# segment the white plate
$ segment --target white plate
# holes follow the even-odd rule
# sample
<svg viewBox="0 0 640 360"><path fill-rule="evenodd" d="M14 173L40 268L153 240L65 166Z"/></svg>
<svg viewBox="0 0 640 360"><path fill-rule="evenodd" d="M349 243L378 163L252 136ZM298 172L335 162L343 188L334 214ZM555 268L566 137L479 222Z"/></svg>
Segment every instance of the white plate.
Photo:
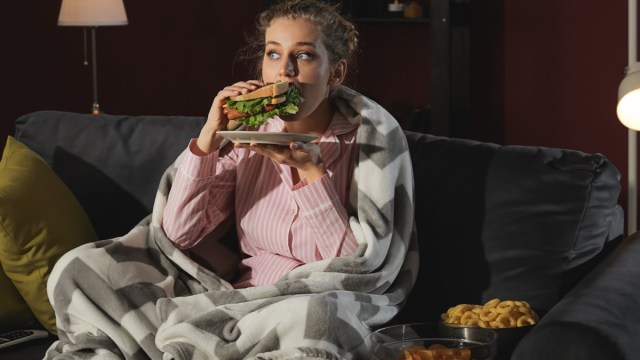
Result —
<svg viewBox="0 0 640 360"><path fill-rule="evenodd" d="M304 143L312 141L319 137L315 135L297 133L279 132L244 131L219 131L216 133L234 142L241 143L273 144L278 145L287 145L292 141L302 142Z"/></svg>

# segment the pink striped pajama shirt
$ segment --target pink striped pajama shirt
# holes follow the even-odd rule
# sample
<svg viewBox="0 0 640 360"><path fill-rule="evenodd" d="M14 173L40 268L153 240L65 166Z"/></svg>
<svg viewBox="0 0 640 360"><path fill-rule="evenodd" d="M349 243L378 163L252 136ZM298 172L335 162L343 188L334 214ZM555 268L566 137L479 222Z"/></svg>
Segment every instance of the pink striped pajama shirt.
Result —
<svg viewBox="0 0 640 360"><path fill-rule="evenodd" d="M274 283L287 272L302 264L352 253L358 247L348 224L349 215L346 210L355 158L357 125L350 124L337 110L331 124L322 137L319 144L327 172L321 179L311 183L303 181L293 185L290 166L278 164L267 158L248 150L229 147L201 158L188 150L177 171L163 216L163 227L167 235L180 250L192 247L227 217L235 214L238 239L245 256L241 264L241 277L234 287L243 287ZM284 122L278 118L272 118L259 130L273 132L284 131ZM196 144L194 139L189 144L190 149Z"/></svg>

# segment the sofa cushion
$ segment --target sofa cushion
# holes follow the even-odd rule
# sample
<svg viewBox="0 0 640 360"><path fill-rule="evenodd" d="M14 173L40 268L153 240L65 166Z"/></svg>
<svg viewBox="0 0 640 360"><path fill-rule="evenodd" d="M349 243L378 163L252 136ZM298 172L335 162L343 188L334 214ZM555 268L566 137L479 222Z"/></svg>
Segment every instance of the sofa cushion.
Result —
<svg viewBox="0 0 640 360"><path fill-rule="evenodd" d="M74 194L90 218L100 239L105 239L123 235L133 228L139 221L150 214L162 174L167 168L187 146L189 139L197 136L206 118L201 117L175 116L119 116L104 114L98 116L56 111L40 111L21 116L16 122L16 138L43 157Z"/></svg>
<svg viewBox="0 0 640 360"><path fill-rule="evenodd" d="M434 321L450 306L461 303L480 304L494 298L527 300L542 314L560 299L590 268L608 247L607 242L622 235L623 214L617 203L620 187L618 170L603 156L570 150L520 146L504 146L463 139L456 139L406 132L413 163L416 192L416 219L420 250L420 268L417 282L406 306L397 320L405 322L416 321Z"/></svg>
<svg viewBox="0 0 640 360"><path fill-rule="evenodd" d="M66 252L86 242L98 240L95 232L87 216L73 195L42 158L10 136L7 140L0 164L0 262L5 272L42 325L51 332L55 332L55 317L47 296L46 283L49 275L56 261Z"/></svg>
<svg viewBox="0 0 640 360"><path fill-rule="evenodd" d="M32 328L36 328L40 327L37 320L20 294L11 281L1 268L0 271L0 332L18 329Z"/></svg>
<svg viewBox="0 0 640 360"><path fill-rule="evenodd" d="M603 155L589 154L571 150L518 146L503 146L494 158L489 169L487 181L485 221L482 237L491 271L491 282L485 293L485 299L496 297L525 299L535 305L543 313L554 305L592 266L599 253L605 249L608 241L619 238L622 234L622 210L617 204L620 189L620 173Z"/></svg>

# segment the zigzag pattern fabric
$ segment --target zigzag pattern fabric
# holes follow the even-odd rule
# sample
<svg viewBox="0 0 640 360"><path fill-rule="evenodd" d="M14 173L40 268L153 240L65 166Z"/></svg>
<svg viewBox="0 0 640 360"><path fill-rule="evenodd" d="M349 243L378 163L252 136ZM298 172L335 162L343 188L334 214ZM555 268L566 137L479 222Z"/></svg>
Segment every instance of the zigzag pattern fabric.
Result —
<svg viewBox="0 0 640 360"><path fill-rule="evenodd" d="M229 283L175 248L160 227L163 209L180 157L167 169L161 181L152 213L126 235L81 246L65 255L54 268L48 284L49 296L56 312L59 340L48 350L45 359L264 359L369 359L367 339L372 330L388 322L396 315L414 284L418 269L418 253L414 222L414 188L411 161L403 131L393 117L376 103L352 90L343 87L337 89L335 103L349 120L360 124L357 135L359 158L353 178L350 196L350 225L360 245L355 254L306 264L293 270L275 284L234 290Z"/></svg>

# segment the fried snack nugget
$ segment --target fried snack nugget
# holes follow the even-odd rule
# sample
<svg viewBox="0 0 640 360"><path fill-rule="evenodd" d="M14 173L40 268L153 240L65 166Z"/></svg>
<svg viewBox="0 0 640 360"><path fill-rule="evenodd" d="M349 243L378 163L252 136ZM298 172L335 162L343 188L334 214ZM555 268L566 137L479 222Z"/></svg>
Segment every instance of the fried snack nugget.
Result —
<svg viewBox="0 0 640 360"><path fill-rule="evenodd" d="M403 355L397 359L399 360L470 360L471 356L471 352L469 348L459 348L451 349L439 344L433 344L428 348L418 345L414 345L409 348L403 350Z"/></svg>
<svg viewBox="0 0 640 360"><path fill-rule="evenodd" d="M494 298L481 305L465 304L461 304L451 307L444 313L441 316L443 323L488 328L505 328L527 326L535 324L539 319L537 314L526 301L508 300L502 300L498 298Z"/></svg>

